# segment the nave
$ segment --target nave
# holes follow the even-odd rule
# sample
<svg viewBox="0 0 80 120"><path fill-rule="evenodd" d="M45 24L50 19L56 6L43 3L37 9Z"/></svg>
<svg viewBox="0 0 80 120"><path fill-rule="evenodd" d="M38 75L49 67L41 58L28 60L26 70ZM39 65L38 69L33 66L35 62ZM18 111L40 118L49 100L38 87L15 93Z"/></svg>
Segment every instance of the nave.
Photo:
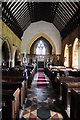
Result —
<svg viewBox="0 0 80 120"><path fill-rule="evenodd" d="M54 2L53 0L48 2L37 2L30 0L3 0L2 2L0 1L0 46L0 88L0 116L1 120L13 120L26 119L30 118L31 119L36 118L44 120L45 119L62 119L66 120L66 119L70 118L70 120L80 120L80 2L77 0L72 1L66 0L66 2L62 2L62 0ZM37 69L42 68L44 69Z"/></svg>
<svg viewBox="0 0 80 120"><path fill-rule="evenodd" d="M45 74L43 71L43 73L45 77L46 81L46 82L43 86L43 84L38 85L38 79L41 79L42 82L42 84L44 79L41 78L43 77L42 72L40 74L39 70L41 68L39 68L37 73L35 75L32 82L31 88L27 90L27 102L25 103L25 107L22 119L20 120L29 120L27 119L32 120L32 119L35 120L58 120L69 119L68 115L67 114L63 108L59 99L59 97L58 88L53 87L49 79ZM45 85L47 82L47 86ZM38 75L41 74L41 76Z"/></svg>
<svg viewBox="0 0 80 120"><path fill-rule="evenodd" d="M80 109L80 71L73 70L69 68L66 68L62 66L51 66L51 69L50 66L49 66L45 68L38 68L37 64L35 64L34 67L30 65L26 66L26 68L24 67L23 66L21 71L21 68L13 69L6 69L2 70L2 101L0 101L0 115L2 111L2 120L8 119L9 120L19 120L36 119L47 120L51 119L56 120L54 119L59 119L63 120L68 119L73 120L71 119L78 120L80 117L79 111ZM2 107L1 109L1 105L2 103ZM29 70L30 68L30 72Z"/></svg>

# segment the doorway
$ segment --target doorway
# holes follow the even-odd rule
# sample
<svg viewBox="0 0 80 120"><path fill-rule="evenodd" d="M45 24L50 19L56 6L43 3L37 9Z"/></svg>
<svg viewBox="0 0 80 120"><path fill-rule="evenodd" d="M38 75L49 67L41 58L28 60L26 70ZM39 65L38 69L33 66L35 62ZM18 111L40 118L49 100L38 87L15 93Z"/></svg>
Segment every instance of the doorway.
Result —
<svg viewBox="0 0 80 120"><path fill-rule="evenodd" d="M44 68L44 62L40 61L38 63L38 68Z"/></svg>

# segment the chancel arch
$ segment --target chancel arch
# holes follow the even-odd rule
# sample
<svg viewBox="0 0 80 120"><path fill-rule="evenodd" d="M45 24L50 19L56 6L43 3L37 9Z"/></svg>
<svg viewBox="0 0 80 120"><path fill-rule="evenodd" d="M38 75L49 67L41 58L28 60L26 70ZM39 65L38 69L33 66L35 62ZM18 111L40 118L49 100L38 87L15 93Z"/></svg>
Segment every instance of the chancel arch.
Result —
<svg viewBox="0 0 80 120"><path fill-rule="evenodd" d="M50 38L46 35L42 33L38 34L30 40L30 41L27 47L26 52L28 54L30 54L30 50L32 45L38 38L43 37L44 38L51 44L52 48L52 54L56 54L56 48L54 44Z"/></svg>
<svg viewBox="0 0 80 120"><path fill-rule="evenodd" d="M50 43L43 37L41 37L37 39L32 45L30 49L30 54L43 55L47 55L50 54L48 55L52 54L52 47Z"/></svg>

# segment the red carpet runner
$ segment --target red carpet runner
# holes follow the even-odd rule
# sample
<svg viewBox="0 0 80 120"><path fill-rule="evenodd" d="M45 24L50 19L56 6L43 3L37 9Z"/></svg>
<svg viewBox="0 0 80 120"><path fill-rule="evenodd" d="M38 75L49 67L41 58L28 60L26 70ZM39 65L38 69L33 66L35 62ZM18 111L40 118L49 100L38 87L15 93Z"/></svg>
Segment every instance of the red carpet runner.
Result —
<svg viewBox="0 0 80 120"><path fill-rule="evenodd" d="M44 73L43 72L43 68L39 68L38 71L38 76L37 87L40 88L46 88L47 87L47 83L45 79Z"/></svg>

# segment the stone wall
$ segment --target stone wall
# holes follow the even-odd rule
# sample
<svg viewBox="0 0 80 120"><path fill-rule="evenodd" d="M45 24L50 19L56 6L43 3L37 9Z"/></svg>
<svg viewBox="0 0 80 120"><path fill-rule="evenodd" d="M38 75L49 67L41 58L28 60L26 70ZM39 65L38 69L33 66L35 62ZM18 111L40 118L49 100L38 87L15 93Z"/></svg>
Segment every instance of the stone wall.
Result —
<svg viewBox="0 0 80 120"><path fill-rule="evenodd" d="M12 65L11 66L14 67L15 66L14 60L15 60L15 53L16 53L16 50L19 55L21 53L21 45L22 45L22 41L16 36L16 34L14 34L14 32L0 19L0 24L1 24L1 27L0 27L0 36L1 36L6 39L4 41L3 40L1 44L3 44L3 42L6 42L10 48L11 57L9 58L9 62L11 62ZM2 45L1 46L2 46Z"/></svg>
<svg viewBox="0 0 80 120"><path fill-rule="evenodd" d="M64 54L65 46L66 44L70 45L71 43L71 46L69 46L69 67L72 67L72 57L73 53L72 55L73 47L73 45L76 38L80 38L80 26L79 26L75 28L66 38L62 40L62 61L64 64Z"/></svg>

